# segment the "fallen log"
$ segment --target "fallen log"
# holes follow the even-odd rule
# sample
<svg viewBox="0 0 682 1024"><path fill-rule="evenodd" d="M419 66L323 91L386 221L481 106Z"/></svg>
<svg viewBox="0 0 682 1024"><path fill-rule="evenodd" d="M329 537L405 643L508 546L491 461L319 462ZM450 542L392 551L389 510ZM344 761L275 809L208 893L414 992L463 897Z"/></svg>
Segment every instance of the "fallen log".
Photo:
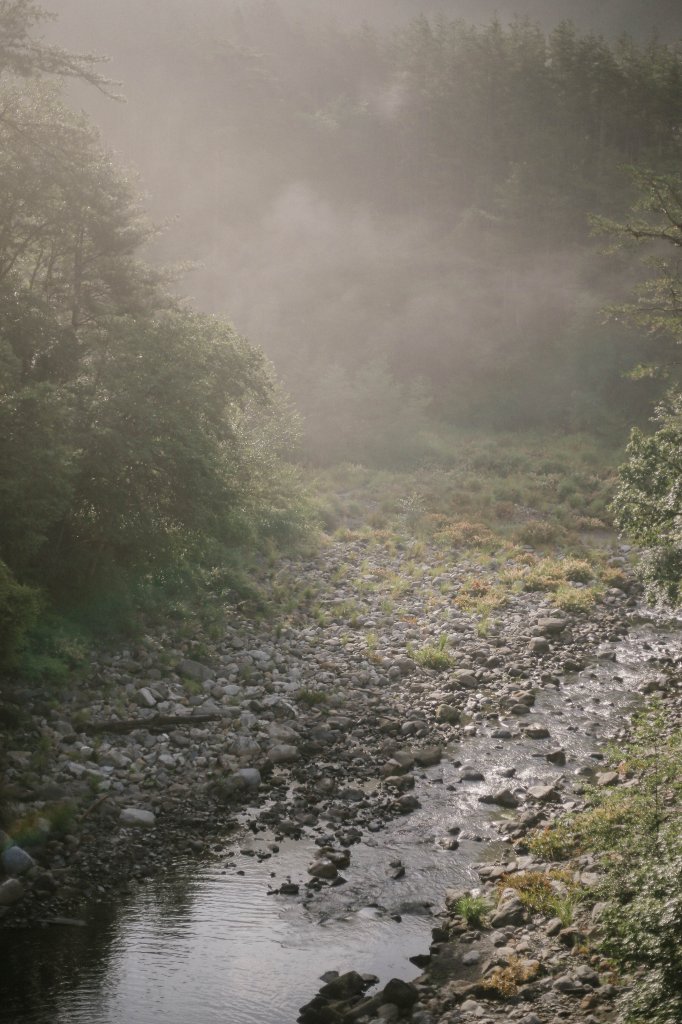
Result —
<svg viewBox="0 0 682 1024"><path fill-rule="evenodd" d="M156 715L149 717L122 720L118 719L94 722L87 722L79 726L79 730L88 733L125 733L141 729L152 731L157 730L164 730L169 727L195 726L224 719L224 715L216 712L193 715Z"/></svg>

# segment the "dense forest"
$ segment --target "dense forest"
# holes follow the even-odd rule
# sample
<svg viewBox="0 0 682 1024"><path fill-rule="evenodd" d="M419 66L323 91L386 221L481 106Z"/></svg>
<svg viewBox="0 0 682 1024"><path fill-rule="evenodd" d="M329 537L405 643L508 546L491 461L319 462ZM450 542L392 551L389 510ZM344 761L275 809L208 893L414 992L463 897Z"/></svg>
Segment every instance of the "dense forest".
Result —
<svg viewBox="0 0 682 1024"><path fill-rule="evenodd" d="M421 18L388 31L333 25L324 14L259 3L232 9L206 3L164 18L152 6L141 13L118 2L98 29L80 27L88 42L116 48L110 74L124 79L128 105L96 104L92 109L124 156L142 168L153 214L159 221L178 215L157 243L162 259L197 263L185 284L202 308L225 312L275 360L318 442L361 432L370 396L381 398L398 434L408 407L417 422L424 406L423 380L433 414L449 419L513 427L540 423L571 428L609 422L613 417L641 415L652 395L623 381L622 372L642 359L639 337L607 322L600 310L623 299L632 283L632 263L603 260L604 239L594 238L590 214L623 218L637 194L627 166L673 171L679 150L679 59L675 46L651 39L657 11L641 21L643 41L619 35L611 41L557 20L549 31L523 19L479 23ZM69 4L73 29L81 22L82 5Z"/></svg>
<svg viewBox="0 0 682 1024"><path fill-rule="evenodd" d="M475 24L441 14L377 29L367 24L334 25L325 13L267 3L227 9L208 3L161 18L159 9L111 4L96 15L116 57L105 75L94 57L75 57L41 33L65 31L76 16L78 41L90 43L93 23L79 3L63 4L64 28L52 27L29 0L2 2L2 558L22 583L77 597L119 574L201 559L200 553L297 530L304 515L283 456L292 446L297 427L275 375L281 376L302 415L305 459L408 463L426 457L424 430L435 423L504 430L537 427L614 434L645 420L674 372L676 270L665 262L666 242L678 245L681 74L679 48L655 38L613 40L563 21L550 30L521 17ZM663 246L652 308L621 309L652 268L642 266L637 242ZM157 220L177 215L160 233L147 222L132 176L119 160L136 160ZM116 157L77 105L87 103L123 156ZM630 494L631 528L636 529L638 494ZM674 12L648 12L674 26ZM189 289L199 312L180 297Z"/></svg>

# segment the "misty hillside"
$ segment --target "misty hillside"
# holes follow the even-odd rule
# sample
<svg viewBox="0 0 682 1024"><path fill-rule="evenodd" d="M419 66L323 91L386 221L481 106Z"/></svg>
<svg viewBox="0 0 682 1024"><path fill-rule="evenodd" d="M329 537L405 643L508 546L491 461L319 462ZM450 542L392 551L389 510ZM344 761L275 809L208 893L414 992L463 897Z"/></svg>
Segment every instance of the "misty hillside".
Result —
<svg viewBox="0 0 682 1024"><path fill-rule="evenodd" d="M459 419L514 424L552 420L573 425L610 417L649 392L619 381L619 373L640 359L628 333L605 324L598 311L617 298L628 275L600 258L588 221L592 213L620 217L634 197L624 165L654 163L660 170L676 159L678 58L667 47L676 20L673 6L599 5L599 19L583 20L576 4L528 10L543 23L492 24L482 3L476 5L477 28L464 22L410 22L417 5L392 5L391 31L330 19L326 10L288 2L236 6L211 3L108 4L104 11L74 0L62 4L58 31L84 48L109 54L108 74L122 81L126 105L81 96L124 160L139 170L150 211L167 228L155 245L158 260L195 263L182 285L205 310L228 313L238 328L270 354L311 424L363 376L368 394L378 387L397 408L424 406L413 385L421 380L438 414ZM660 43L606 42L587 30L611 27L648 40L657 19L667 19ZM557 25L568 14L576 17L578 29ZM332 437L351 429L339 422ZM465 5L448 12L466 16Z"/></svg>

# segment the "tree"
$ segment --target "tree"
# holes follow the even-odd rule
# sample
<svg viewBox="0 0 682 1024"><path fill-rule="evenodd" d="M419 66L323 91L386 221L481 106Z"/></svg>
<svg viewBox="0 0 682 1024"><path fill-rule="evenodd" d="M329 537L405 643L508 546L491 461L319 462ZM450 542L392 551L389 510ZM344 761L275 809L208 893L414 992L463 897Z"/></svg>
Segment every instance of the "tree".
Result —
<svg viewBox="0 0 682 1024"><path fill-rule="evenodd" d="M682 393L675 383L655 413L659 429L649 436L637 429L633 430L627 452L628 460L621 469L619 486L614 503L616 522L636 542L644 547L642 574L650 594L677 604L682 597ZM613 233L620 242L653 247L655 254L646 257L656 274L640 288L638 301L619 312L663 343L663 359L649 369L680 378L679 346L682 342L682 286L680 255L682 244L682 179L646 171L632 171L641 193L631 219L622 224L597 219L598 229Z"/></svg>
<svg viewBox="0 0 682 1024"><path fill-rule="evenodd" d="M103 587L128 586L145 574L159 573L167 563L220 560L229 548L255 546L266 536L281 536L301 526L297 484L283 462L294 435L266 359L222 320L194 313L169 292L166 275L145 264L140 250L153 234L131 179L117 166L89 121L66 108L58 85L43 75L78 76L104 88L91 60L34 42L31 30L43 14L30 0L0 1L0 252L0 618L6 619L14 653L37 610L36 585L77 603ZM17 602L16 621L5 609Z"/></svg>

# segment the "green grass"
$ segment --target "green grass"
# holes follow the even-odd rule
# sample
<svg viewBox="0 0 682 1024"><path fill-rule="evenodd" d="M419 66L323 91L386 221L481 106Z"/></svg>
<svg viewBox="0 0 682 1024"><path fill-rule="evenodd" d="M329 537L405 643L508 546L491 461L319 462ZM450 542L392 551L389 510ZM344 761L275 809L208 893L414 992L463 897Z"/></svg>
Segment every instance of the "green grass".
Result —
<svg viewBox="0 0 682 1024"><path fill-rule="evenodd" d="M453 655L446 649L448 641L447 637L444 633L439 639L437 644L428 645L420 649L415 649L412 645L408 645L407 650L408 654L415 662L423 667L439 671L445 671L454 667L456 661Z"/></svg>
<svg viewBox="0 0 682 1024"><path fill-rule="evenodd" d="M463 918L467 925L472 928L480 928L484 921L484 919L490 908L489 904L484 896L466 895L458 899L454 905L454 909L457 915Z"/></svg>

